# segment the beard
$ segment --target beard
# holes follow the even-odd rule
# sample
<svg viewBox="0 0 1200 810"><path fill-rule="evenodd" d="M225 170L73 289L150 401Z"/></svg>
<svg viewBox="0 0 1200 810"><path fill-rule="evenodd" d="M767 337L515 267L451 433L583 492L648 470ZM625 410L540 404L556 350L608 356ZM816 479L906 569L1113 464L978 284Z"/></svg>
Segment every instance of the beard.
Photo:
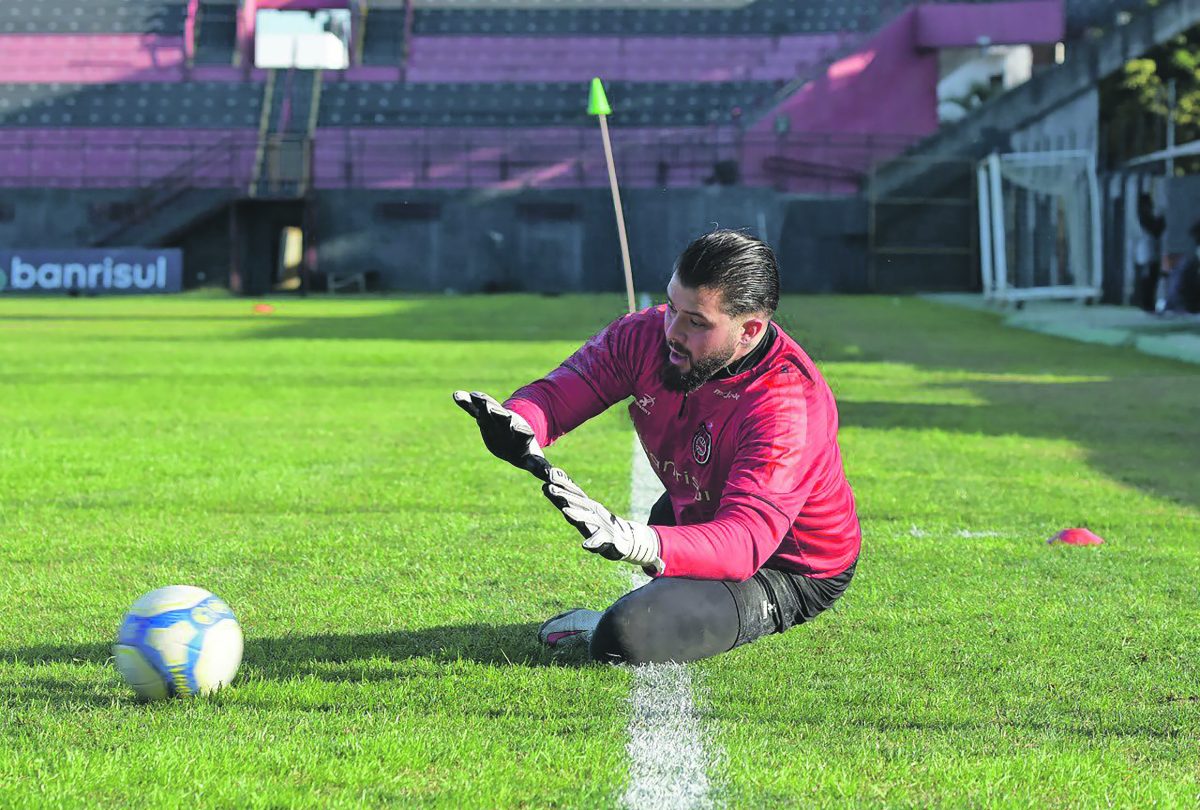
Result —
<svg viewBox="0 0 1200 810"><path fill-rule="evenodd" d="M659 375L660 381L668 390L687 394L696 390L731 361L736 350L736 342L706 357L690 359L689 370L683 371L666 359Z"/></svg>

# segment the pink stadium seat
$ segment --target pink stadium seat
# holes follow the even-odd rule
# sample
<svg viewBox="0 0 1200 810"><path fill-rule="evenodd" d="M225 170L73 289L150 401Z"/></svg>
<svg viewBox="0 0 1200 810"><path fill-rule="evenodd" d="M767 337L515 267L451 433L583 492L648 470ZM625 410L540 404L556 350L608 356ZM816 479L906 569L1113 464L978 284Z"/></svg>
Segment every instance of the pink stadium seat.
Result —
<svg viewBox="0 0 1200 810"><path fill-rule="evenodd" d="M442 188L489 185L498 189L586 187L604 187L607 183L606 167L593 142L576 129L550 128L531 130L481 128L468 130L450 128L419 131L400 129L325 129L317 131L315 181L318 188L341 188L349 184L374 188L404 188L416 186ZM662 128L626 129L620 135L628 156L637 144L678 143L669 149L671 183L699 185L705 182L719 153L715 142L728 137L708 132L699 141L695 130ZM902 144L882 144L857 151L843 143L834 147L819 140L794 145L788 157L816 164L862 170L883 151L901 149ZM851 190L849 181L782 178L763 173L761 159L774 153L772 146L759 154L748 152L743 156L747 177L762 183L781 183L794 191L813 190L812 181L824 188L840 183L839 190ZM657 184L656 145L637 160L618 157L618 170L623 183L631 187L652 187ZM356 156L352 177L346 178L344 156L347 151ZM508 176L498 174L499 157L507 157ZM738 154L731 145L725 148L732 155Z"/></svg>
<svg viewBox="0 0 1200 810"><path fill-rule="evenodd" d="M346 186L343 156L347 150L364 159L354 165L353 184L374 188L437 187L454 188L469 185L490 184L497 188L605 187L607 183L607 168L594 143L576 128L549 128L533 130L487 129L451 129L423 131L384 129L318 130L315 152L315 182L319 188L337 188ZM622 129L621 138L626 145L675 138L685 141L697 137L693 130L647 129ZM618 168L631 186L649 186L655 184L657 169L653 161L619 162ZM711 158L702 156L694 161L695 166L679 165L672 175L677 182L700 181L711 173ZM509 170L507 178L498 174L499 156L507 156ZM702 148L706 154L711 150L707 142Z"/></svg>
<svg viewBox="0 0 1200 810"><path fill-rule="evenodd" d="M230 143L233 160L199 174L197 185L204 187L224 187L233 182L248 182L252 172L257 133L253 130L168 130L91 129L51 130L0 128L0 186L21 186L24 178L36 177L40 185L63 187L114 187L139 186L177 170L190 160L195 151L223 141Z"/></svg>
<svg viewBox="0 0 1200 810"><path fill-rule="evenodd" d="M76 83L103 83L121 81L177 81L183 78L183 42L181 37L135 34L113 35L33 35L0 36L0 80L8 82L31 83L71 82Z"/></svg>

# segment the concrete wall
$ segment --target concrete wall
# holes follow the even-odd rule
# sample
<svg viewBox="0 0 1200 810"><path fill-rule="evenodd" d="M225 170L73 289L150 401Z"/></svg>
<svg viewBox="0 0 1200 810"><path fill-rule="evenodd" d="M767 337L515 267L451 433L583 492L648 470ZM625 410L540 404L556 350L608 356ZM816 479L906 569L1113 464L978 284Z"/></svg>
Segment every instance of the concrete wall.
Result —
<svg viewBox="0 0 1200 810"><path fill-rule="evenodd" d="M9 248L83 247L92 246L96 237L113 226L114 221L107 215L113 203L128 203L132 198L129 189L100 190L94 189L0 189L0 246ZM211 213L167 244L184 249L183 285L187 288L198 286L220 286L227 283L230 253L226 210L222 209ZM120 246L140 246L140 242L120 241Z"/></svg>
<svg viewBox="0 0 1200 810"><path fill-rule="evenodd" d="M1013 132L1010 137L1011 150L1017 152L1052 151L1082 149L1095 152L1098 141L1099 111L1099 94L1095 87L1079 95L1035 121Z"/></svg>
<svg viewBox="0 0 1200 810"><path fill-rule="evenodd" d="M329 191L315 196L311 237L318 241L317 272L372 272L381 287L400 290L473 292L490 290L567 291L622 291L624 280L611 197L606 189L492 195L444 191ZM740 228L765 237L779 254L783 287L787 292L854 292L867 290L866 205L862 198L785 195L766 189L715 186L684 190L630 190L623 198L637 289L654 292L664 289L676 257L695 236L717 227ZM277 238L277 203L237 202L237 226L232 230L228 205L211 211L168 242L184 249L184 287L227 285L236 254L244 280L270 278L270 247ZM130 199L127 190L0 190L0 247L88 246L108 221L97 218L107 204ZM236 232L240 249L232 244Z"/></svg>
<svg viewBox="0 0 1200 810"><path fill-rule="evenodd" d="M785 204L784 219L777 238L772 242L781 263L781 283L784 292L825 293L848 293L869 292L867 253L867 202L858 196L835 199L816 197L794 197Z"/></svg>
<svg viewBox="0 0 1200 810"><path fill-rule="evenodd" d="M318 271L337 273L374 272L383 286L399 289L468 292L503 289L541 291L623 289L623 273L611 197L606 190L527 192L497 197L476 193L431 192L324 192L318 196L316 218L319 225ZM796 249L806 264L816 262L814 243L825 244L836 260L835 244L848 228L844 221L819 225L788 214L794 204L772 190L714 186L698 190L632 190L623 196L636 287L652 291L664 288L676 256L694 237L716 227L745 228L756 234L764 231L770 244L804 245ZM785 284L807 285L808 269L784 266ZM846 209L846 202L823 200L809 204L814 211ZM819 284L827 289L845 287L827 276ZM846 264L844 256L831 263L838 268ZM815 230L812 237L797 234L807 228ZM784 236L785 219L792 233Z"/></svg>
<svg viewBox="0 0 1200 810"><path fill-rule="evenodd" d="M128 200L130 196L129 190L58 189L0 189L0 210L6 213L0 220L0 247L19 247L85 246L91 244L91 238L111 221L102 215L107 204Z"/></svg>

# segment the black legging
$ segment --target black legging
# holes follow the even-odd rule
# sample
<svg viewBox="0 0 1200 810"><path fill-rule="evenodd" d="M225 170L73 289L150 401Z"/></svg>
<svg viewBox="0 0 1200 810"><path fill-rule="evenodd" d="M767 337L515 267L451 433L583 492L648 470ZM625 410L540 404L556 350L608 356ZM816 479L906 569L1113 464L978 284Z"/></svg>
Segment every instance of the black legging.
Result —
<svg viewBox="0 0 1200 810"><path fill-rule="evenodd" d="M590 655L597 660L635 664L690 661L710 657L813 618L834 602L846 588L854 573L854 563L845 572L822 580L776 569L762 568L744 583L667 577L658 578L618 599L603 615L590 642ZM674 515L665 493L653 507L648 522L652 525L674 525Z"/></svg>

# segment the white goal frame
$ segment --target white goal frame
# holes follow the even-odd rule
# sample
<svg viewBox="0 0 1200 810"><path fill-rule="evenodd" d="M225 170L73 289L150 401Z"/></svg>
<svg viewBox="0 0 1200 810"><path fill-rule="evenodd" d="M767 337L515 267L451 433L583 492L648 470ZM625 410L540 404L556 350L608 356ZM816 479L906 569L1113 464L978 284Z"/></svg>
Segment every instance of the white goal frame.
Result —
<svg viewBox="0 0 1200 810"><path fill-rule="evenodd" d="M1028 300L1078 300L1090 303L1099 300L1102 291L1103 265L1101 221L1101 201L1094 153L1087 150L1056 151L1000 154L994 152L978 164L977 168L980 248L983 294L985 298L998 303L1022 303ZM1014 285L1009 273L1001 162L1008 161L1026 166L1060 166L1065 160L1078 161L1082 158L1084 163L1090 226L1089 253L1086 278L1058 283L1057 273L1053 274L1050 285L1021 287Z"/></svg>

